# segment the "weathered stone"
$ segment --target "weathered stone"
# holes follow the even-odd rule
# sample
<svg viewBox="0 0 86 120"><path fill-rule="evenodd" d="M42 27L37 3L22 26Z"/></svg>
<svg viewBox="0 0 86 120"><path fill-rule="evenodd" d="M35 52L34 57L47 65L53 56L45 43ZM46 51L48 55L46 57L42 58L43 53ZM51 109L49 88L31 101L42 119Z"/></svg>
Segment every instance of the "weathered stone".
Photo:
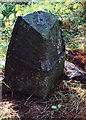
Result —
<svg viewBox="0 0 86 120"><path fill-rule="evenodd" d="M27 94L31 94L33 93L38 96L46 97L51 89L53 88L55 83L59 81L59 77L63 74L65 48L62 31L62 26L61 21L58 19L59 18L51 13L50 13L39 11L27 15L23 17L18 17L14 27L10 43L8 47L6 62L5 71L5 79L4 81L12 88L14 92L19 92L17 91Z"/></svg>

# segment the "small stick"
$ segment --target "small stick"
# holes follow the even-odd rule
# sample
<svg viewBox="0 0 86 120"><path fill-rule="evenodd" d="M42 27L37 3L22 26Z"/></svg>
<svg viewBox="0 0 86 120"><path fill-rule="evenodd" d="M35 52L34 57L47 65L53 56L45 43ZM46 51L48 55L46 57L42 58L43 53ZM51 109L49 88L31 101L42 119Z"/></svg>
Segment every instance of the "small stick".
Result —
<svg viewBox="0 0 86 120"><path fill-rule="evenodd" d="M26 105L29 100L33 95L34 93L30 95L25 102L24 105Z"/></svg>
<svg viewBox="0 0 86 120"><path fill-rule="evenodd" d="M13 97L13 92L12 88L3 81L2 82L6 87L10 89L12 94L12 99Z"/></svg>

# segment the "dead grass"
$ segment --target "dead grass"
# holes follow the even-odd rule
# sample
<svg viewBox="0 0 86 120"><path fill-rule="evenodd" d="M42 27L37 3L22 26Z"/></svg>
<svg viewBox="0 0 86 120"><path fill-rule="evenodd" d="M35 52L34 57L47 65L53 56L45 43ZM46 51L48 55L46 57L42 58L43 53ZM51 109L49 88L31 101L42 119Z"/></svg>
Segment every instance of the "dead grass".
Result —
<svg viewBox="0 0 86 120"><path fill-rule="evenodd" d="M74 80L63 80L60 84L56 86L56 87L49 96L47 100L43 100L32 96L30 98L27 102L28 103L24 104L27 99L22 98L22 96L17 96L20 97L20 100L15 98L10 101L9 99L3 99L3 102L0 103L0 116L1 116L0 120L2 120L2 118L11 118L15 120L15 116L18 119L22 118L34 120L60 120L64 119L68 120L73 119L73 120L75 119L86 120L85 117L86 119L86 84L84 84L78 81Z"/></svg>

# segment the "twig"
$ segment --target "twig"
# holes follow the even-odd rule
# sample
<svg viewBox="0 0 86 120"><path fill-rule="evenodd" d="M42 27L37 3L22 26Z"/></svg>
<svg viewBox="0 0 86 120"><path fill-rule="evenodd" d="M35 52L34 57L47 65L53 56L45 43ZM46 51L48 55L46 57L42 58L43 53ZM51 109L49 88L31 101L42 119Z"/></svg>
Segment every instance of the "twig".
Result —
<svg viewBox="0 0 86 120"><path fill-rule="evenodd" d="M28 104L27 103L33 95L34 93L30 95L25 102L24 105Z"/></svg>
<svg viewBox="0 0 86 120"><path fill-rule="evenodd" d="M12 94L12 99L13 97L13 92L12 88L3 81L2 82L6 87L10 89Z"/></svg>

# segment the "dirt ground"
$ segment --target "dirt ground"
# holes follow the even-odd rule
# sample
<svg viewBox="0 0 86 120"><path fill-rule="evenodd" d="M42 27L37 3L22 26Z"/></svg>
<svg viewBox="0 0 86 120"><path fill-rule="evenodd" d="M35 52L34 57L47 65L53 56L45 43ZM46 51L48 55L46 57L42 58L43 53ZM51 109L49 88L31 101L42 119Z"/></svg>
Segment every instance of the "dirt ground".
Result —
<svg viewBox="0 0 86 120"><path fill-rule="evenodd" d="M78 76L78 73L76 77L70 79L67 75L68 71L65 72L65 69L64 71L65 73L60 83L55 86L55 87L49 95L47 99L45 100L42 99L32 95L28 96L18 93L13 93L13 97L11 92L9 93L4 93L3 96L2 94L3 98L0 103L0 120L9 120L7 119L14 120L86 120L86 79L82 79L84 78L82 76ZM71 51L69 50L66 56L68 60L75 64L76 65L81 69L79 70L83 70L86 76L86 71L85 73L86 68L85 63L86 63L85 54L83 54L81 50L73 51ZM2 71L0 74L0 82L1 84L2 83L3 75ZM1 98L2 91L2 85L0 84L0 96Z"/></svg>

